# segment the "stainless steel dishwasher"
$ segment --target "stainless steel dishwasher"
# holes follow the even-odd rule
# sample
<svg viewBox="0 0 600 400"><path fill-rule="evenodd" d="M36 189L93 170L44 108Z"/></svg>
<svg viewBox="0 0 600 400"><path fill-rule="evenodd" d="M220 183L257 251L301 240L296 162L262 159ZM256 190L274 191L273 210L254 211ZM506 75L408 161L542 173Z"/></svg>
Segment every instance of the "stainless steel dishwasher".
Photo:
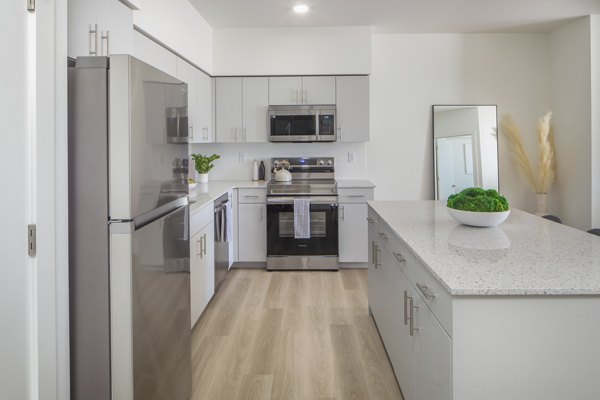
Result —
<svg viewBox="0 0 600 400"><path fill-rule="evenodd" d="M231 208L231 203L228 192L214 201L214 212L215 242L214 246L215 262L215 294L226 275L229 267L229 246L231 231L230 222Z"/></svg>

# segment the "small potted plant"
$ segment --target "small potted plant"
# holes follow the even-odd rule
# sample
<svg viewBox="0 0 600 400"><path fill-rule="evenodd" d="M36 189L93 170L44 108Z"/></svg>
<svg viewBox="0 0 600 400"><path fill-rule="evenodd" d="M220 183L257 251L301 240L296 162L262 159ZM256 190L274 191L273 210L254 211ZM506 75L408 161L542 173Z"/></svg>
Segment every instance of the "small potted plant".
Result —
<svg viewBox="0 0 600 400"><path fill-rule="evenodd" d="M462 190L460 193L449 196L447 203L448 211L453 218L459 222L465 225L481 227L487 227L496 226L505 221L510 213L510 209L509 204L506 198L493 189L486 190L482 188L475 187Z"/></svg>
<svg viewBox="0 0 600 400"><path fill-rule="evenodd" d="M210 170L214 167L213 161L214 161L220 158L220 156L216 154L210 156L206 156L199 154L191 154L195 164L195 168L199 176L199 183L208 183L208 174Z"/></svg>

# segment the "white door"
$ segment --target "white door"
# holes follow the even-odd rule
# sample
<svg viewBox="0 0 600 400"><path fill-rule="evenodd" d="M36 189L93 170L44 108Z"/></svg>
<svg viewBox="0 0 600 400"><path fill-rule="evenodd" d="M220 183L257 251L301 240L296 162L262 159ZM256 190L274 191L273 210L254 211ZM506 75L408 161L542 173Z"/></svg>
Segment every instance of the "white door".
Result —
<svg viewBox="0 0 600 400"><path fill-rule="evenodd" d="M177 72L176 77L184 82L188 85L187 91L188 97L188 133L193 143L200 142L203 135L198 119L198 108L197 69L180 58L176 58Z"/></svg>
<svg viewBox="0 0 600 400"><path fill-rule="evenodd" d="M97 4L97 17L98 27L100 31L99 38L99 43L100 55L107 56L114 54L131 54L133 43L133 14L131 9L118 0L100 0Z"/></svg>
<svg viewBox="0 0 600 400"><path fill-rule="evenodd" d="M302 77L269 77L269 105L291 105L302 104Z"/></svg>
<svg viewBox="0 0 600 400"><path fill-rule="evenodd" d="M302 104L319 105L329 105L336 104L336 80L334 76L318 76L316 77L303 77L302 80Z"/></svg>
<svg viewBox="0 0 600 400"><path fill-rule="evenodd" d="M339 217L339 262L349 262L362 263L367 262L368 254L368 238L367 215L368 212L366 204L340 204Z"/></svg>
<svg viewBox="0 0 600 400"><path fill-rule="evenodd" d="M269 95L269 89L268 78L260 77L243 77L243 125L245 141L252 142L268 142L268 137L267 114Z"/></svg>
<svg viewBox="0 0 600 400"><path fill-rule="evenodd" d="M365 76L340 76L336 78L336 92L338 141L351 142L365 142L369 140L369 134L370 130L369 123L369 77Z"/></svg>
<svg viewBox="0 0 600 400"><path fill-rule="evenodd" d="M435 140L437 181L438 199L445 200L451 195L459 192L464 189L475 185L473 156L471 135L448 137L440 137Z"/></svg>
<svg viewBox="0 0 600 400"><path fill-rule="evenodd" d="M195 141L203 142L203 143L215 141L215 136L213 120L214 116L213 100L214 96L212 79L202 71L197 70L198 110L198 122L199 126L195 129L199 129L200 134L196 133L195 136Z"/></svg>
<svg viewBox="0 0 600 400"><path fill-rule="evenodd" d="M238 250L240 262L266 262L266 204L238 204Z"/></svg>
<svg viewBox="0 0 600 400"><path fill-rule="evenodd" d="M31 130L30 121L36 117L30 114L28 107L30 99L28 95L28 27L34 20L28 16L24 3L17 1L1 1L0 6L0 25L5 33L0 36L0 47L6 55L10 55L10 60L0 63L0 108L2 115L0 119L0 178L4 187L2 199L2 227L0 231L0 243L2 243L2 258L0 270L0 316L3 327L0 331L0 366L2 370L0 377L0 399L29 399L32 382L30 357L33 350L30 343L32 327L30 302L33 298L30 282L32 271L27 252L27 225L33 217L30 212L31 204L30 194L32 166L30 147Z"/></svg>
<svg viewBox="0 0 600 400"><path fill-rule="evenodd" d="M224 77L222 78L216 78L216 126L217 132L216 137L216 141L220 143L231 142L239 142L244 141L242 114L242 78L236 77Z"/></svg>

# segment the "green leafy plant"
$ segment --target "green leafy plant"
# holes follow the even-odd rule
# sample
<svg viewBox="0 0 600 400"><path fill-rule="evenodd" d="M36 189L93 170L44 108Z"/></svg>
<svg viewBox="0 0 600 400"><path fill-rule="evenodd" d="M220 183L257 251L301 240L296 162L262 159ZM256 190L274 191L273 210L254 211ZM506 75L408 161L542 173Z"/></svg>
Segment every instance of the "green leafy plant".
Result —
<svg viewBox="0 0 600 400"><path fill-rule="evenodd" d="M510 210L509 204L506 198L493 189L486 190L481 188L474 187L465 189L459 193L449 196L447 202L447 206L454 209L466 211L481 212L501 212Z"/></svg>
<svg viewBox="0 0 600 400"><path fill-rule="evenodd" d="M200 174L207 174L214 166L213 161L214 161L220 158L220 155L214 154L211 156L206 156L199 154L190 154L195 163L195 167L196 171Z"/></svg>

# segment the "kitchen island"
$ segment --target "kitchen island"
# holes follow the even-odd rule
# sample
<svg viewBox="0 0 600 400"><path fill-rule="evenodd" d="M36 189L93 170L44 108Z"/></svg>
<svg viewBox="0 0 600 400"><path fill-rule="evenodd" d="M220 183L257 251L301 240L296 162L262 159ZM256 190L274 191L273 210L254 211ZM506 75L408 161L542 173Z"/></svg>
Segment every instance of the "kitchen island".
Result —
<svg viewBox="0 0 600 400"><path fill-rule="evenodd" d="M575 229L514 209L507 221L497 228L474 228L461 225L450 217L443 202L427 201L369 202L369 304L406 400L421 399L489 400L502 399L600 399L600 238Z"/></svg>

